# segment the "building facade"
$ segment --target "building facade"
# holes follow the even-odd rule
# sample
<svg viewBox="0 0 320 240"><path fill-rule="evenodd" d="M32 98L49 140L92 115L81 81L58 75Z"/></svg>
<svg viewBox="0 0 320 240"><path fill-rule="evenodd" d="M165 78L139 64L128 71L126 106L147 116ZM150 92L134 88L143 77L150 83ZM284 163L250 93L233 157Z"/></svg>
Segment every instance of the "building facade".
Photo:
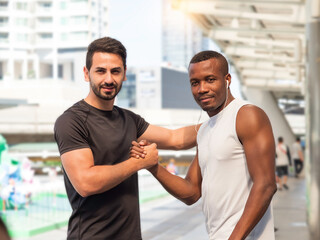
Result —
<svg viewBox="0 0 320 240"><path fill-rule="evenodd" d="M97 0L16 0L5 1L0 0L0 81L33 80L57 80L74 81L78 78L75 70L79 64L77 60L84 55L88 44L93 40L106 34L108 26L107 21L108 12L107 1Z"/></svg>
<svg viewBox="0 0 320 240"><path fill-rule="evenodd" d="M166 63L170 66L179 67L187 67L192 57L197 53L203 50L207 50L209 47L209 39L204 36L200 28L194 23L182 12L174 8L173 0L163 0L162 3L162 61Z"/></svg>

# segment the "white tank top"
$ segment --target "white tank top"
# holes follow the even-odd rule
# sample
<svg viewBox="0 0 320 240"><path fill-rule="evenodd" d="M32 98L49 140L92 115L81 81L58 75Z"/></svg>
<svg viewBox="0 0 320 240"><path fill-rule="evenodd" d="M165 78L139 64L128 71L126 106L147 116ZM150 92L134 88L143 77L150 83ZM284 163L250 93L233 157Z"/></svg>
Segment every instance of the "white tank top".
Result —
<svg viewBox="0 0 320 240"><path fill-rule="evenodd" d="M238 99L234 99L225 109L202 124L197 135L199 164L201 169L202 177L202 186L203 210L206 220L206 226L210 240L224 240L228 239L242 214L253 183L248 171L246 160L243 147L238 138L236 131L236 117L239 110L243 105L249 104L248 102ZM275 240L274 227L271 207L269 207L263 217L245 240Z"/></svg>

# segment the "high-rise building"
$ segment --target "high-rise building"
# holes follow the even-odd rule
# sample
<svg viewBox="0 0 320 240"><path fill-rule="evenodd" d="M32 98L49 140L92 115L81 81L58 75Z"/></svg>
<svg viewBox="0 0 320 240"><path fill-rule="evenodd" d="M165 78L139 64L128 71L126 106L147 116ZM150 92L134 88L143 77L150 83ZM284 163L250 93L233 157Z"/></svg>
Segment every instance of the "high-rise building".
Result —
<svg viewBox="0 0 320 240"><path fill-rule="evenodd" d="M209 46L209 38L205 37L202 32L200 28L193 23L187 16L180 11L173 8L172 4L172 0L163 0L162 3L162 47L162 61L172 66L177 67L187 67L189 62L194 55L199 52L203 50L207 50Z"/></svg>
<svg viewBox="0 0 320 240"><path fill-rule="evenodd" d="M55 80L76 81L79 77L79 70L75 71L75 69L82 69L87 46L92 40L105 35L107 31L108 1L97 0L8 0L0 0L0 81L33 80Z"/></svg>

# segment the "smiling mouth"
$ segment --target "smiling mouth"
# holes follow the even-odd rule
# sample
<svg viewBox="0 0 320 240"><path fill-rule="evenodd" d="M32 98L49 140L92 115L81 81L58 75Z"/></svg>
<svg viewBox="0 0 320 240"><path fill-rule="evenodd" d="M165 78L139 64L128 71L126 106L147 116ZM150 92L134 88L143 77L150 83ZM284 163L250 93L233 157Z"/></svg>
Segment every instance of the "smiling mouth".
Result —
<svg viewBox="0 0 320 240"><path fill-rule="evenodd" d="M213 97L206 96L208 97L203 97L199 98L199 101L203 103L205 103L209 101L211 101L209 100Z"/></svg>
<svg viewBox="0 0 320 240"><path fill-rule="evenodd" d="M110 92L114 90L116 88L114 87L102 87L101 89L105 92Z"/></svg>

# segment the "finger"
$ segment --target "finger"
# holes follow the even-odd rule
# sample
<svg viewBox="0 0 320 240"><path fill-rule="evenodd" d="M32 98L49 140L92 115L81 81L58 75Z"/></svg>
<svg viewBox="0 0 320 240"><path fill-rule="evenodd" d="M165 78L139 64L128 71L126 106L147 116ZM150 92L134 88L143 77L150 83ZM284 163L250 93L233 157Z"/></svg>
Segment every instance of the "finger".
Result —
<svg viewBox="0 0 320 240"><path fill-rule="evenodd" d="M146 140L141 140L139 143L140 146L145 146L149 145L149 142Z"/></svg>
<svg viewBox="0 0 320 240"><path fill-rule="evenodd" d="M134 146L130 148L130 156L133 157L138 158L142 157L140 158L145 158L145 157L147 153L145 150L135 146Z"/></svg>
<svg viewBox="0 0 320 240"><path fill-rule="evenodd" d="M135 146L140 147L139 143L135 141L132 141L132 145Z"/></svg>
<svg viewBox="0 0 320 240"><path fill-rule="evenodd" d="M142 148L134 146L133 145L130 149L130 151L135 151L137 153L146 153L146 151Z"/></svg>

